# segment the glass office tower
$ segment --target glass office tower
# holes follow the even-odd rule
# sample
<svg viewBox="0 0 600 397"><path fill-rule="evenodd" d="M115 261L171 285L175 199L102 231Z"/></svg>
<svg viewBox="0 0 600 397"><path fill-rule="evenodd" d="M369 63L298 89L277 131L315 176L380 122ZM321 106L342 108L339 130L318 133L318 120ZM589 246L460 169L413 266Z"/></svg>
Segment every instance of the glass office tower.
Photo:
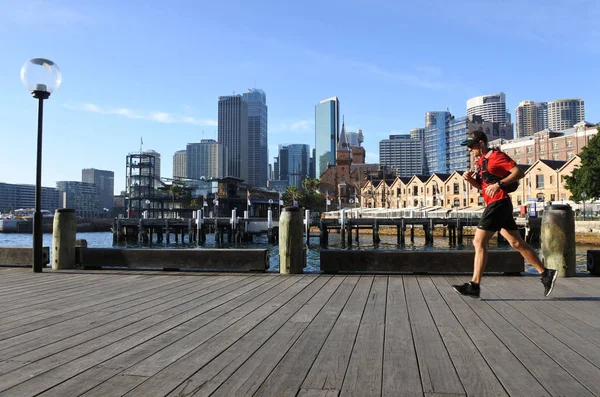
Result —
<svg viewBox="0 0 600 397"><path fill-rule="evenodd" d="M315 161L316 173L318 179L326 169L328 164L335 165L335 153L338 141L339 125L339 101L337 97L333 97L320 101L315 107L315 147L316 157Z"/></svg>

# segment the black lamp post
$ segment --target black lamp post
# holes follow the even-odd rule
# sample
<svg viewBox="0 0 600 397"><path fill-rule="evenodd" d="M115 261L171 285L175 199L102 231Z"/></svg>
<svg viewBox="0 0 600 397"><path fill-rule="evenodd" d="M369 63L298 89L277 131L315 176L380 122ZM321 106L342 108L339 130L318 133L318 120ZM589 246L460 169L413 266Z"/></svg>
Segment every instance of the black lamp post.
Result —
<svg viewBox="0 0 600 397"><path fill-rule="evenodd" d="M41 186L42 182L41 176L42 170L42 138L43 116L43 101L49 97L60 85L62 80L60 69L53 61L42 58L33 58L24 64L21 70L21 79L26 88L31 92L33 97L38 99L38 119L37 142L36 175L35 206L33 236L33 272L42 272L43 264L43 257L42 248L43 244L42 229L42 219L41 206L42 190Z"/></svg>

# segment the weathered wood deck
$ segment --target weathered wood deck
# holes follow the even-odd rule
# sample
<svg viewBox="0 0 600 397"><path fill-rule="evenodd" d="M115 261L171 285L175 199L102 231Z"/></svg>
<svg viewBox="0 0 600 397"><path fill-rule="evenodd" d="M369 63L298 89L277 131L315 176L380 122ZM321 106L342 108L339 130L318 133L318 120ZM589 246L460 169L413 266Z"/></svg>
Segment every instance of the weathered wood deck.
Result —
<svg viewBox="0 0 600 397"><path fill-rule="evenodd" d="M13 396L287 396L312 397L356 396L600 396L600 278L559 279L552 298L542 298L542 287L537 277L486 277L481 299L462 298L449 286L466 278L435 276L358 276L235 274L64 271L33 274L30 269L0 268L0 395Z"/></svg>

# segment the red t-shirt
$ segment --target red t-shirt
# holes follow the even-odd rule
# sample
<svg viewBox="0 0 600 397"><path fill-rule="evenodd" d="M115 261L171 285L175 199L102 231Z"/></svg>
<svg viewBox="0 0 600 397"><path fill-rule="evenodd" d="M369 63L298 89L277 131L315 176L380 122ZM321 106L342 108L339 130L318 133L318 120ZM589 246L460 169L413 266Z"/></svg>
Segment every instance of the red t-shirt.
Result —
<svg viewBox="0 0 600 397"><path fill-rule="evenodd" d="M487 169L490 174L502 177L507 176L512 168L516 166L516 162L503 152L496 150L491 150L485 155L479 157L477 161L477 172L480 177L478 178L481 183L482 195L486 204L487 205L493 202L510 197L508 193L503 190L499 190L491 197L486 194L485 189L488 185L483 179L480 174L483 161L487 156Z"/></svg>

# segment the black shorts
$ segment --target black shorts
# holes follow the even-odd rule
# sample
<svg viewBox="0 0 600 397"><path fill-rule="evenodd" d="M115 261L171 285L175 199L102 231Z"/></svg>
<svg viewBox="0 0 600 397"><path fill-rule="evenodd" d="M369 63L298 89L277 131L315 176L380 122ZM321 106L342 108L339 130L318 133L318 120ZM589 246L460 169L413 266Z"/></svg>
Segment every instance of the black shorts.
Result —
<svg viewBox="0 0 600 397"><path fill-rule="evenodd" d="M518 229L515 221L513 217L513 206L510 198L503 199L493 202L487 206L478 225L478 228L487 231L498 231L501 229L511 230L510 231Z"/></svg>

